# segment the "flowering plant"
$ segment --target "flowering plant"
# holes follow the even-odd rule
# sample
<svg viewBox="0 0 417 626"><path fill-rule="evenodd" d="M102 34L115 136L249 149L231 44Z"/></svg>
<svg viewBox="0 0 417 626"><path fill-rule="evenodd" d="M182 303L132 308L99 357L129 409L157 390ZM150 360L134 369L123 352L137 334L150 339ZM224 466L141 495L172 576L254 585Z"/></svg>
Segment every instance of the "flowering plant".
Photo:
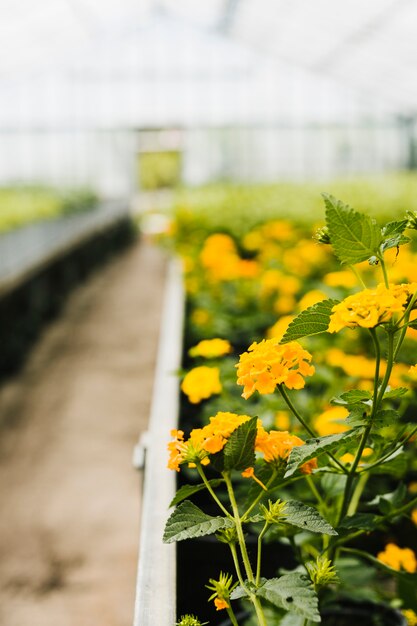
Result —
<svg viewBox="0 0 417 626"><path fill-rule="evenodd" d="M356 267L365 262L381 274L382 282L341 299L322 299L295 316L281 336L255 341L240 356L237 367L237 384L243 387L243 399L277 393L300 426L297 435L284 429L266 428L262 417L217 410L201 428L193 428L187 438L182 430L173 431L169 449L169 469L195 473L201 482L182 485L171 504L175 507L166 524L164 539L167 543L212 535L229 548L235 572L220 572L218 579L210 578L208 586L217 611L225 610L232 625L240 624L233 605L239 601L252 608L251 625L305 626L329 619L335 601L343 603L349 584L349 567L358 561L369 588L368 599L385 600L386 620L390 620L389 607L401 609L408 624L417 624L417 558L413 549L388 540L379 544L402 518L416 519L417 498L398 480L408 469L407 461L417 429L414 416L408 414L407 387L396 384L395 365L409 330L417 327L414 317L417 306L417 282L392 282L386 257L410 241L404 234L407 228L416 229L416 215L380 226L373 220L326 194L326 226L318 231L318 241L331 245L341 264L351 267L358 279L362 280ZM304 414L293 397L306 387L306 378L314 377L313 355L297 341L305 338L351 331L363 340L364 332L370 340L365 344L374 354L361 357L360 367L373 372L364 384L351 387L330 400L332 406L317 419ZM193 404L222 391L218 368L202 366L191 371L184 380L183 389ZM242 272L236 250L225 237L218 239L228 255L227 268L220 265L211 240L204 250L203 262L220 282L226 278L224 272ZM293 566L269 578L263 574L267 542L278 550L285 542L292 547ZM215 358L231 350L216 339L195 348L193 355ZM191 499L205 490L216 508L214 515L203 510ZM181 626L202 624L197 617L186 615L178 622ZM405 377L412 381L416 379L415 358ZM248 536L255 537L255 549L248 546ZM209 379L201 379L202 368L209 370ZM326 430L334 419L337 428ZM304 496L295 500L293 493Z"/></svg>

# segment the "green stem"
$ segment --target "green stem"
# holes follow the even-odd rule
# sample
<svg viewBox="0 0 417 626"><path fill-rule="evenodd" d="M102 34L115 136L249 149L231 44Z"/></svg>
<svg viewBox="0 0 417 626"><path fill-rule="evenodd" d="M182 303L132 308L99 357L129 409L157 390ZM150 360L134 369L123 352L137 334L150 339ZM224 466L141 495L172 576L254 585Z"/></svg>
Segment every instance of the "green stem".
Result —
<svg viewBox="0 0 417 626"><path fill-rule="evenodd" d="M373 463L367 466L362 472L367 472L372 469L382 464L387 459L396 452L404 445L405 445L410 438L417 432L417 426L409 432L406 437L404 441L403 441L388 453L383 456L379 459Z"/></svg>
<svg viewBox="0 0 417 626"><path fill-rule="evenodd" d="M278 385L278 390L286 403L296 418L302 425L305 429L313 438L317 438L317 435L308 424L307 424L290 399L286 391L282 385ZM327 452L328 456L337 464L342 471L346 474L348 473L347 469L336 459L332 453Z"/></svg>
<svg viewBox="0 0 417 626"><path fill-rule="evenodd" d="M229 607L226 609L230 620L233 626L239 626L238 622L237 621L232 608L230 607Z"/></svg>
<svg viewBox="0 0 417 626"><path fill-rule="evenodd" d="M402 317L398 322L399 325L404 319L404 323L401 329L400 334L398 338L394 353L393 359L395 360L397 356L402 344L406 334L408 326L410 313L417 299L417 290L411 299Z"/></svg>
<svg viewBox="0 0 417 626"><path fill-rule="evenodd" d="M217 504L223 512L229 519L233 519L233 517L227 510L221 502L213 490L205 475L204 471L201 465L197 463L197 469L199 474L202 479L204 484L212 497Z"/></svg>
<svg viewBox="0 0 417 626"><path fill-rule="evenodd" d="M249 507L244 513L241 518L241 521L244 522L250 513L254 508L260 501L265 494L264 490L261 489L259 494L258 495ZM268 489L275 479L277 475L277 471L278 470L274 469L272 474L265 486Z"/></svg>
<svg viewBox="0 0 417 626"><path fill-rule="evenodd" d="M231 552L236 572L240 584L246 591L246 588L243 577L241 572L240 565L237 553L236 546L234 543L230 543L229 545Z"/></svg>
<svg viewBox="0 0 417 626"><path fill-rule="evenodd" d="M313 494L316 498L318 502L321 506L325 506L325 503L314 483L310 475L306 475L307 482Z"/></svg>
<svg viewBox="0 0 417 626"><path fill-rule="evenodd" d="M362 473L359 478L358 482L354 491L347 511L347 515L349 516L353 515L356 511L360 501L360 499L369 477L369 473Z"/></svg>
<svg viewBox="0 0 417 626"><path fill-rule="evenodd" d="M223 472L223 477L226 483L228 493L233 512L240 550L247 578L250 582L255 583L255 580L248 555L239 511L234 492L229 472ZM258 621L260 626L267 626L264 614L259 599L254 593L249 591L248 595L250 600L254 606Z"/></svg>
<svg viewBox="0 0 417 626"><path fill-rule="evenodd" d="M366 285L363 280L356 268L352 265L350 265L349 268L351 269L355 276L358 280L363 288L366 289Z"/></svg>
<svg viewBox="0 0 417 626"><path fill-rule="evenodd" d="M256 585L258 586L260 581L261 567L261 562L262 544L262 540L264 536L267 531L269 526L268 522L265 522L265 524L263 528L258 537L257 563L256 574Z"/></svg>
<svg viewBox="0 0 417 626"><path fill-rule="evenodd" d="M385 286L388 288L389 288L389 281L385 263L383 255L383 253L381 253L378 257L383 274Z"/></svg>

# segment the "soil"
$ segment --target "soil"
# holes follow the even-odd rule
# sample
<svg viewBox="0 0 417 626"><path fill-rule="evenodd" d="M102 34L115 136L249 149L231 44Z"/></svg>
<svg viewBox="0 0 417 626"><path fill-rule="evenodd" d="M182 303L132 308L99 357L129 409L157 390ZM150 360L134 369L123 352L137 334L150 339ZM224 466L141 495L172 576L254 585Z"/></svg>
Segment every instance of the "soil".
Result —
<svg viewBox="0 0 417 626"><path fill-rule="evenodd" d="M124 252L92 276L71 295L61 316L47 328L31 353L22 374L0 387L0 626L128 626L132 625L139 533L141 475L132 467L132 452L139 435L147 426L155 362L165 271L165 260L161 252L142 241Z"/></svg>

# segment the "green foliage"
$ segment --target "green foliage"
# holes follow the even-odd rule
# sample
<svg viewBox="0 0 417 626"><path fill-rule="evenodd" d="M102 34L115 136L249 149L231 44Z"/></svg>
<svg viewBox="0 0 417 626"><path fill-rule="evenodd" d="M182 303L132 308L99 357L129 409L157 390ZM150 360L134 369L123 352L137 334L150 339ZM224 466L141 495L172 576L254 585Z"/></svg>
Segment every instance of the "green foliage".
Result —
<svg viewBox="0 0 417 626"><path fill-rule="evenodd" d="M289 456L285 478L292 476L296 472L299 467L308 461L329 452L332 452L358 439L360 435L357 430L340 433L307 440L306 444L302 446L297 446L293 448Z"/></svg>
<svg viewBox="0 0 417 626"><path fill-rule="evenodd" d="M0 188L0 232L11 230L39 220L53 219L58 217L88 210L96 206L98 199L95 193L88 189L59 190L40 186L22 186L20 187L8 187Z"/></svg>
<svg viewBox="0 0 417 626"><path fill-rule="evenodd" d="M372 399L372 393L366 390L353 389L343 393L338 397L336 397L331 400L332 404L341 405L352 405L364 402L367 402Z"/></svg>
<svg viewBox="0 0 417 626"><path fill-rule="evenodd" d="M320 515L316 509L299 501L290 500L285 502L285 507L282 514L282 519L279 519L279 523L291 525L313 533L332 535L337 535L337 533L331 525ZM266 517L262 514L252 517L247 521L254 522L262 521Z"/></svg>
<svg viewBox="0 0 417 626"><path fill-rule="evenodd" d="M328 327L332 308L340 301L329 298L310 307L303 311L291 322L280 343L285 343L305 337L314 335L326 332Z"/></svg>
<svg viewBox="0 0 417 626"><path fill-rule="evenodd" d="M369 216L359 213L327 193L323 195L326 207L326 222L329 232L331 242L336 255L343 264L352 265L368 259L372 256L378 254L382 238L380 229L374 219Z"/></svg>
<svg viewBox="0 0 417 626"><path fill-rule="evenodd" d="M296 613L314 622L320 622L321 620L318 608L318 597L308 577L299 573L289 573L277 578L266 580L261 585L256 591L256 595L270 602L274 605L287 611Z"/></svg>
<svg viewBox="0 0 417 626"><path fill-rule="evenodd" d="M194 504L188 501L184 501L176 508L167 521L165 528L163 539L164 543L171 543L197 537L213 534L222 529L234 527L234 522L228 518L219 516L215 517L206 514Z"/></svg>
<svg viewBox="0 0 417 626"><path fill-rule="evenodd" d="M240 425L231 435L223 450L224 454L224 467L225 471L236 470L242 471L255 464L255 457L254 448L257 431L257 417L255 417Z"/></svg>
<svg viewBox="0 0 417 626"><path fill-rule="evenodd" d="M191 496L205 489L207 487L203 482L198 484L185 484L179 489L174 497L170 503L169 508L177 505ZM208 483L214 488L218 487L223 481L222 479L211 479Z"/></svg>

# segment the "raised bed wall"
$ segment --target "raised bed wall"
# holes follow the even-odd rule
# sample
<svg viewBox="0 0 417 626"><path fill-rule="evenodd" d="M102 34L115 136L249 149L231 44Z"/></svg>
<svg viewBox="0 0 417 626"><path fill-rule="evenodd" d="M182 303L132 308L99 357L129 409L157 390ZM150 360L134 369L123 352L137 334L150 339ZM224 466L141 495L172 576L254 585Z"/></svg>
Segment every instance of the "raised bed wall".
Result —
<svg viewBox="0 0 417 626"><path fill-rule="evenodd" d="M116 250L132 240L134 231L126 202L107 202L90 211L34 224L0 235L0 342L2 346L0 353L0 379L15 373L22 363L29 348L46 322L58 313L70 290L88 275L90 271Z"/></svg>

